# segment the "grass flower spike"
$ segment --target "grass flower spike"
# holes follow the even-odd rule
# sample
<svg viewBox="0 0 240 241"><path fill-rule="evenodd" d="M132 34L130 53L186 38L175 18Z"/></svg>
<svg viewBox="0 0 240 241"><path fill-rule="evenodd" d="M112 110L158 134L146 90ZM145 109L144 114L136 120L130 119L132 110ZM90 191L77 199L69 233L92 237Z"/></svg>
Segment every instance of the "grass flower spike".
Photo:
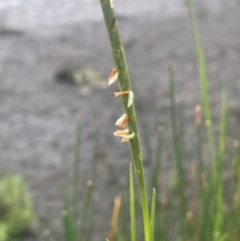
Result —
<svg viewBox="0 0 240 241"><path fill-rule="evenodd" d="M115 83L118 78L118 73L116 69L117 68L113 68L111 74L108 79L108 85L110 85L114 83L114 81Z"/></svg>
<svg viewBox="0 0 240 241"><path fill-rule="evenodd" d="M116 121L115 125L119 126L120 127L125 128L127 124L128 120L128 116L125 114L124 114Z"/></svg>
<svg viewBox="0 0 240 241"><path fill-rule="evenodd" d="M142 211L143 215L144 237L144 241L151 241L150 220L148 201L147 194L144 172L141 147L139 134L137 125L137 121L133 99L133 92L129 90L131 90L131 84L123 47L118 27L118 23L113 7L113 0L100 0L106 27L111 45L111 49L115 65L115 69L113 69L111 74L108 80L109 81L109 85L113 83L118 79L120 90L120 92L114 94L115 97L122 96L122 102L125 115L123 115L117 120L116 125L122 128L128 125L128 131L130 132L123 135L118 131L115 132L114 135L122 137L122 142L129 142L131 147L131 152L135 171L138 181L141 200ZM129 91L128 94L128 98L123 95L127 94L125 91Z"/></svg>

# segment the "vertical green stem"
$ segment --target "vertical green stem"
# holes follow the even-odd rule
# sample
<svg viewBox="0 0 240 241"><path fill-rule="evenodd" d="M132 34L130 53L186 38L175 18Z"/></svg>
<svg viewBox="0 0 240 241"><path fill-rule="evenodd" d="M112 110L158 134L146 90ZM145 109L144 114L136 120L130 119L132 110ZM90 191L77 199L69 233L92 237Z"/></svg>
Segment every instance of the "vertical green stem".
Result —
<svg viewBox="0 0 240 241"><path fill-rule="evenodd" d="M164 128L163 126L159 126L158 131L158 137L156 149L155 160L153 164L153 166L151 176L151 187L155 189L158 194L158 189L159 184L158 183L159 175L161 171L161 158L162 152L163 140Z"/></svg>
<svg viewBox="0 0 240 241"><path fill-rule="evenodd" d="M131 241L137 241L136 226L135 206L135 199L134 184L132 168L132 163L130 163L129 174L129 183L130 201L130 209L131 227Z"/></svg>
<svg viewBox="0 0 240 241"><path fill-rule="evenodd" d="M156 192L154 188L153 189L152 197L151 210L151 215L150 219L151 229L151 241L154 241L155 235L154 237L155 225L155 221L156 205Z"/></svg>
<svg viewBox="0 0 240 241"><path fill-rule="evenodd" d="M79 174L80 156L81 135L81 122L78 118L76 128L76 136L74 154L73 175L72 180L72 188L71 192L72 196L71 203L71 210L73 218L75 223L74 225L76 224L77 216L77 212L78 194L78 190Z"/></svg>
<svg viewBox="0 0 240 241"><path fill-rule="evenodd" d="M216 181L215 179L216 199L215 210L214 227L213 234L214 240L218 240L221 235L221 231L223 220L222 221L223 211L223 202L222 198L223 194L223 182L222 178L223 172L223 160L225 152L227 123L228 115L226 96L226 94L224 90L222 91L221 112L220 135L219 136L219 149L216 168L215 167L215 171Z"/></svg>
<svg viewBox="0 0 240 241"><path fill-rule="evenodd" d="M85 234L85 229L87 220L89 217L91 205L91 202L93 190L93 185L92 181L88 181L87 184L87 190L84 202L83 212L81 217L81 221L79 229L79 233L77 239L78 240L82 240Z"/></svg>
<svg viewBox="0 0 240 241"><path fill-rule="evenodd" d="M149 211L147 195L142 158L142 154L140 144L139 132L138 131L136 117L134 104L128 108L127 105L128 100L128 96L123 96L122 99L123 107L125 112L128 116L128 129L131 133L134 132L135 134L134 138L130 139L130 143L133 162L138 181L140 191L141 201L143 216L144 229L145 241L150 241L150 230ZM124 51L119 32L117 23L117 19L114 12L113 5L113 1L109 0L100 0L105 22L111 46L113 56L118 75L120 90L123 91L127 90L131 90L131 84L126 61Z"/></svg>
<svg viewBox="0 0 240 241"><path fill-rule="evenodd" d="M192 32L194 43L196 54L198 65L198 71L201 90L205 120L205 124L207 128L208 139L211 157L211 159L214 166L215 156L215 150L214 137L212 127L212 122L210 104L208 90L208 83L207 79L206 66L204 53L198 34L197 26L194 11L192 0L186 0L188 8L189 16L191 24Z"/></svg>
<svg viewBox="0 0 240 241"><path fill-rule="evenodd" d="M171 114L172 133L173 145L173 149L176 168L176 172L178 185L179 196L180 198L182 211L182 215L186 215L186 200L184 186L184 173L182 163L182 146L177 125L177 119L176 104L175 99L174 78L174 74L173 69L171 64L168 65L169 79L169 88L170 94Z"/></svg>

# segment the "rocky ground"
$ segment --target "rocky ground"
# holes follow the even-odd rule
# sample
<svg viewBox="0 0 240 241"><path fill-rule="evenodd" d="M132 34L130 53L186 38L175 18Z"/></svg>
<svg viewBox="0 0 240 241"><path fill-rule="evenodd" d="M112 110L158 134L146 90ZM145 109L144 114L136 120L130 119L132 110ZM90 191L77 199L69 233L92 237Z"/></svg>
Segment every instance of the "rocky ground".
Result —
<svg viewBox="0 0 240 241"><path fill-rule="evenodd" d="M89 170L93 140L93 132L96 121L101 121L101 148L108 152L112 165L112 172L110 176L104 164L104 158L100 155L95 200L95 231L103 238L107 235L111 211L112 198L121 192L127 180L127 171L129 160L129 146L120 144L120 140L113 137L112 133L115 129L115 121L122 113L121 102L113 97L113 92L118 89L117 84L107 88L106 84L80 86L56 81L56 75L60 70L88 67L102 75L105 80L110 73L113 62L106 32L103 22L97 22L66 25L32 30L4 30L0 35L0 104L0 175L10 172L23 175L27 180L34 202L35 209L44 228L48 227L55 221L59 223L62 204L60 190L61 184L69 181L73 157L76 115L81 109L82 121L82 141L80 181L81 185L80 195L83 201L85 184L89 177ZM200 102L200 93L190 27L187 17L180 16L169 19L158 17L150 18L132 17L122 15L118 20L122 36L131 77L139 92L135 101L141 100L144 107L152 144L155 144L159 116L165 116L167 137L170 129L169 120L168 80L166 68L167 61L173 63L176 74L176 87L178 103L185 103L185 115L187 130L194 122L194 106ZM239 8L226 7L221 13L211 14L198 11L199 28L207 59L211 100L213 111L213 119L217 124L219 119L219 107L221 89L224 83L229 97L235 104L230 121L232 126L229 132L229 141L239 137L240 110L239 106L240 76L240 30L239 25L240 21ZM186 166L195 159L194 146L190 132L186 137ZM163 163L166 169L172 167L167 157L171 149L167 149ZM149 166L146 160L144 165Z"/></svg>

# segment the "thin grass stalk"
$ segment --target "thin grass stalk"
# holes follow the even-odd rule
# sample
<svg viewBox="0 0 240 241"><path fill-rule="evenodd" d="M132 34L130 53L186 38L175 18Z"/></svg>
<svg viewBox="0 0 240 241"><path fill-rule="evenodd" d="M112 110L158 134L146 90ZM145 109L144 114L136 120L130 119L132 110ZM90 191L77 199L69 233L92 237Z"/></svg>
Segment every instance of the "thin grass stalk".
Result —
<svg viewBox="0 0 240 241"><path fill-rule="evenodd" d="M89 217L91 205L91 202L93 190L93 185L94 185L92 181L88 181L87 184L87 189L84 202L83 211L81 216L81 220L80 224L79 229L77 240L82 241L85 235L85 231L86 223Z"/></svg>
<svg viewBox="0 0 240 241"><path fill-rule="evenodd" d="M91 167L91 171L90 178L94 184L95 182L96 184L97 170L97 161L99 152L99 148L100 140L99 142L100 134L100 128L101 130L100 124L101 123L97 122L95 127L94 138L93 148L92 152Z"/></svg>
<svg viewBox="0 0 240 241"><path fill-rule="evenodd" d="M62 211L61 215L62 215L64 230L65 240L69 241L73 241L74 240L73 235L74 233L72 227L73 227L71 223L71 218L69 214L69 212L64 210L65 211Z"/></svg>
<svg viewBox="0 0 240 241"><path fill-rule="evenodd" d="M137 120L135 110L134 103L129 107L127 107L128 103L128 96L122 96L122 101L125 114L129 117L128 122L128 130L136 135L130 140L131 151L135 172L137 176L140 191L142 212L143 214L143 220L145 241L150 241L150 228L149 211L147 193L143 166L142 159L142 154L138 129L137 124ZM119 86L121 91L131 90L131 84L126 61L124 51L119 32L117 23L117 19L114 12L113 5L113 1L109 0L100 0L105 22L111 46L113 56L115 64L118 74Z"/></svg>
<svg viewBox="0 0 240 241"><path fill-rule="evenodd" d="M129 182L130 206L130 214L131 232L131 241L137 241L136 228L136 223L135 206L135 200L134 183L132 169L132 163L130 163L129 174Z"/></svg>
<svg viewBox="0 0 240 241"><path fill-rule="evenodd" d="M201 224L199 237L199 241L206 240L208 240L212 238L211 236L212 224L212 213L210 209L211 205L210 206L211 200L211 198L209 185L210 184L206 183L201 186L203 186L202 193L202 211ZM205 181L202 182L206 182L206 179Z"/></svg>
<svg viewBox="0 0 240 241"><path fill-rule="evenodd" d="M197 105L195 108L195 124L196 128L197 144L197 153L198 161L197 166L198 178L200 190L201 197L203 197L203 193L202 176L204 168L203 159L203 151L202 142L203 144L202 135L202 130L203 132L202 123L202 109L200 105Z"/></svg>
<svg viewBox="0 0 240 241"><path fill-rule="evenodd" d="M232 187L233 197L235 196L237 189L238 181L239 177L240 157L240 142L237 140L235 140L233 146L234 144L234 156L232 162ZM234 206L234 199L232 205Z"/></svg>
<svg viewBox="0 0 240 241"><path fill-rule="evenodd" d="M172 134L173 147L176 170L177 179L179 195L181 204L181 211L184 218L186 211L186 201L184 185L184 176L182 162L182 153L180 141L179 133L177 125L177 118L176 103L175 98L174 79L174 75L173 68L171 64L168 65L169 81L170 100L171 108L171 114Z"/></svg>
<svg viewBox="0 0 240 241"><path fill-rule="evenodd" d="M155 221L156 205L156 191L153 187L152 197L151 210L150 220L151 236L151 241L154 241L154 236L155 238L154 234L155 226Z"/></svg>
<svg viewBox="0 0 240 241"><path fill-rule="evenodd" d="M79 180L79 174L80 156L81 137L81 123L79 115L77 118L76 131L76 136L74 152L74 157L73 172L72 181L71 206L71 210L75 225L77 222L77 213L78 195L78 190L79 184L78 186Z"/></svg>
<svg viewBox="0 0 240 241"><path fill-rule="evenodd" d="M91 198L89 201L90 208L89 215L89 227L91 227L91 229L89 233L87 234L88 236L88 240L92 240L91 239L93 232L93 222L92 218L94 210L94 204L93 199L94 201L94 196L95 192L94 192L97 175L97 162L99 150L100 138L100 131L101 127L100 122L97 122L95 127L94 136L93 148L92 152L91 167L90 179L94 185L92 187L92 193Z"/></svg>
<svg viewBox="0 0 240 241"><path fill-rule="evenodd" d="M178 126L177 130L178 129L179 130L178 134L179 138L179 148L181 151L181 155L183 160L183 156L185 148L185 138L184 140L187 130L185 127L185 103L183 102L181 102L178 107L178 124L177 122ZM174 84L175 86L175 82L174 80Z"/></svg>
<svg viewBox="0 0 240 241"><path fill-rule="evenodd" d="M155 159L153 165L151 176L151 187L156 189L156 193L158 193L159 185L158 181L160 172L161 172L161 162L162 148L163 144L164 128L163 126L159 126L158 129L158 134L156 150Z"/></svg>
<svg viewBox="0 0 240 241"><path fill-rule="evenodd" d="M208 82L206 68L206 63L203 49L198 34L197 26L193 5L192 0L186 0L188 8L189 17L191 25L192 32L194 43L197 60L198 66L198 71L201 90L205 120L205 124L207 128L207 132L210 151L212 163L214 163L215 159L215 149L214 136L212 128L212 121L210 104L208 90Z"/></svg>
<svg viewBox="0 0 240 241"><path fill-rule="evenodd" d="M214 225L213 236L215 241L219 240L221 233L221 228L223 220L222 221L223 215L223 186L223 182L222 178L223 172L223 160L225 152L226 146L226 133L227 127L228 111L227 107L226 94L224 90L222 91L221 112L220 130L219 141L219 151L217 161L217 165L215 170L216 172L215 177L216 175L216 198L215 211Z"/></svg>
<svg viewBox="0 0 240 241"><path fill-rule="evenodd" d="M64 186L62 189L62 197L63 201L64 209L61 214L62 214L63 223L64 229L65 240L69 241L73 241L76 233L75 224L73 226L73 219L72 214L70 209L70 205L69 198L68 196L66 187Z"/></svg>
<svg viewBox="0 0 240 241"><path fill-rule="evenodd" d="M199 234L199 241L203 240L207 240L207 232L206 232L209 228L209 221L207 220L211 220L209 212L210 212L209 207L210 200L209 188L206 175L204 171L203 155L203 151L202 142L203 144L202 133L203 129L202 124L202 109L200 105L195 106L195 123L196 127L197 145L197 155L198 159L197 168L199 183L201 202L201 218Z"/></svg>

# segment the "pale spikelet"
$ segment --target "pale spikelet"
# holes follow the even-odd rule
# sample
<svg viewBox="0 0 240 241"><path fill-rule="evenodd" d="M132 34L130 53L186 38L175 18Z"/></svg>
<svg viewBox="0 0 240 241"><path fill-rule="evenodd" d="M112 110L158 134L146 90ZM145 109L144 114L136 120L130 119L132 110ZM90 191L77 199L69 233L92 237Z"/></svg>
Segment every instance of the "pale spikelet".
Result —
<svg viewBox="0 0 240 241"><path fill-rule="evenodd" d="M108 85L110 85L114 83L114 81L115 83L118 78L118 72L115 67L114 69L113 67L111 74L108 79Z"/></svg>
<svg viewBox="0 0 240 241"><path fill-rule="evenodd" d="M128 109L133 103L134 95L132 91L129 91L128 97L128 101L127 105Z"/></svg>
<svg viewBox="0 0 240 241"><path fill-rule="evenodd" d="M109 241L114 241L115 239L115 237L118 225L119 213L121 205L121 197L119 196L117 196L114 201L114 205L112 214L110 232L109 237Z"/></svg>
<svg viewBox="0 0 240 241"><path fill-rule="evenodd" d="M121 143L125 142L129 142L129 139L127 138L122 138L121 141Z"/></svg>
<svg viewBox="0 0 240 241"><path fill-rule="evenodd" d="M115 130L117 131L113 133L114 136L118 136L122 137L128 134L129 134L129 130L127 129L123 129L125 130Z"/></svg>
<svg viewBox="0 0 240 241"><path fill-rule="evenodd" d="M128 117L126 114L124 114L116 121L115 125L116 125L123 128L127 125Z"/></svg>
<svg viewBox="0 0 240 241"><path fill-rule="evenodd" d="M129 140L133 138L135 135L135 133L133 132L129 134L129 130L127 129L123 130L118 130L112 134L114 134L114 136L122 137L121 141L122 143L125 142L129 142Z"/></svg>
<svg viewBox="0 0 240 241"><path fill-rule="evenodd" d="M202 109L200 105L197 105L195 108L195 122L197 125L201 125L202 121Z"/></svg>
<svg viewBox="0 0 240 241"><path fill-rule="evenodd" d="M114 92L114 97L118 97L124 95L129 94L129 91L128 90L126 91Z"/></svg>
<svg viewBox="0 0 240 241"><path fill-rule="evenodd" d="M127 134L122 136L124 140L125 139L132 139L135 135L135 133L133 131L131 134Z"/></svg>
<svg viewBox="0 0 240 241"><path fill-rule="evenodd" d="M113 0L110 0L110 7L113 8L114 7L113 2Z"/></svg>
<svg viewBox="0 0 240 241"><path fill-rule="evenodd" d="M88 180L87 183L87 187L89 187L89 188L93 186L93 182L90 180Z"/></svg>

